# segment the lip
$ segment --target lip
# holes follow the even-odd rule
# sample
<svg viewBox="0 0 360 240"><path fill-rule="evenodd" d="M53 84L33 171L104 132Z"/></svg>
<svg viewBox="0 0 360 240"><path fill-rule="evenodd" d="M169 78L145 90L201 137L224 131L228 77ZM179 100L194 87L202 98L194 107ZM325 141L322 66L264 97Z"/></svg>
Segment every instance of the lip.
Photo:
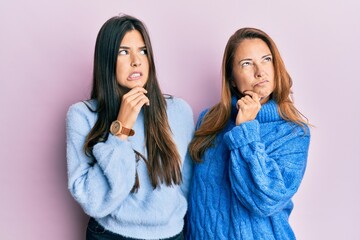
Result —
<svg viewBox="0 0 360 240"><path fill-rule="evenodd" d="M137 80L141 78L143 74L141 72L137 71L136 72L132 72L128 77L127 80L132 81Z"/></svg>
<svg viewBox="0 0 360 240"><path fill-rule="evenodd" d="M268 80L262 80L258 82L253 86L255 87L260 86L269 82Z"/></svg>

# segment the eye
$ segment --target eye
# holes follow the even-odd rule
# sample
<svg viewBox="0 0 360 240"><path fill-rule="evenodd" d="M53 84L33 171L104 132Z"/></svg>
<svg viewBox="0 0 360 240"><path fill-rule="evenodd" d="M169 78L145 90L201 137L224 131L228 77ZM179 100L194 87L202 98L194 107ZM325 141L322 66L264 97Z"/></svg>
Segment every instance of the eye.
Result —
<svg viewBox="0 0 360 240"><path fill-rule="evenodd" d="M147 55L147 49L145 48L143 49L139 52L143 55Z"/></svg>
<svg viewBox="0 0 360 240"><path fill-rule="evenodd" d="M118 55L127 55L128 53L128 51L123 49L121 50L119 50Z"/></svg>
<svg viewBox="0 0 360 240"><path fill-rule="evenodd" d="M272 61L272 57L270 56L266 57L264 59L265 62L271 62Z"/></svg>
<svg viewBox="0 0 360 240"><path fill-rule="evenodd" d="M242 68L243 67L246 67L251 65L251 62L249 61L245 61L241 63Z"/></svg>

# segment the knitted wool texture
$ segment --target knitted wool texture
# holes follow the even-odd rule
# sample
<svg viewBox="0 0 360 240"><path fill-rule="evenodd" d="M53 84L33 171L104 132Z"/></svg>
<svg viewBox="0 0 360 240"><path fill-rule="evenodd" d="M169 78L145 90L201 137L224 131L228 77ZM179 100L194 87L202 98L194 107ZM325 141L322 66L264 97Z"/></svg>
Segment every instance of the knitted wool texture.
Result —
<svg viewBox="0 0 360 240"><path fill-rule="evenodd" d="M275 101L271 100L262 106L255 120L249 121L236 126L235 121L237 111L235 107L236 101L235 97L232 101L232 110L231 119L223 131L217 134L213 147L206 150L203 158L203 162L194 166L194 170L189 199L189 207L187 219L187 230L186 235L187 239L199 240L220 239L226 240L233 239L244 239L248 240L261 239L267 240L276 239L295 239L295 236L289 224L288 219L293 207L291 199L298 189L304 174L307 159L310 137L309 129L284 121L280 116ZM203 111L198 121L199 126L206 111Z"/></svg>

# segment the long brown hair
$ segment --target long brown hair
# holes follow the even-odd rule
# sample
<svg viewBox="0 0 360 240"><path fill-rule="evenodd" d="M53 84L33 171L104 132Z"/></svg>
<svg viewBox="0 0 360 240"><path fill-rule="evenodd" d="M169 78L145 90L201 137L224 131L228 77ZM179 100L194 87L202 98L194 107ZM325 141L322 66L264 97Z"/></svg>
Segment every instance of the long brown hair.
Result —
<svg viewBox="0 0 360 240"><path fill-rule="evenodd" d="M175 184L180 184L182 178L180 168L181 160L174 141L168 121L166 109L166 101L160 89L158 82L154 63L153 52L148 32L145 25L139 19L126 15L112 17L104 23L98 34L95 47L93 78L93 85L91 95L91 99L97 100L97 108L94 110L98 115L97 121L86 138L84 146L84 150L87 155L93 157L92 151L95 144L106 141L109 135L109 129L112 121L116 120L121 103L122 96L130 90L118 85L116 78L116 66L119 47L122 40L126 33L132 30L136 30L140 32L145 42L149 64L149 77L144 87L148 91L147 95L151 103L150 106L144 107L144 121L146 145L148 156L145 160L152 185L155 188L164 182L168 186ZM133 191L139 187L138 176ZM139 160L139 153L134 150L137 159L133 161Z"/></svg>
<svg viewBox="0 0 360 240"><path fill-rule="evenodd" d="M252 39L257 38L263 40L269 48L273 57L275 86L271 98L275 100L278 105L278 109L280 116L284 119L295 123L303 127L307 124L307 120L295 107L290 97L291 94L292 80L285 67L285 65L273 40L264 32L258 29L252 28L243 28L236 31L229 39L224 52L222 64L222 89L220 102L213 106L204 117L200 126L195 133L195 135L189 147L190 154L194 161L200 162L205 150L211 146L216 136L216 134L224 128L230 118L231 110L231 99L234 94L241 96L241 94L236 88L232 86L231 82L233 71L233 64L236 50L240 43L245 39Z"/></svg>

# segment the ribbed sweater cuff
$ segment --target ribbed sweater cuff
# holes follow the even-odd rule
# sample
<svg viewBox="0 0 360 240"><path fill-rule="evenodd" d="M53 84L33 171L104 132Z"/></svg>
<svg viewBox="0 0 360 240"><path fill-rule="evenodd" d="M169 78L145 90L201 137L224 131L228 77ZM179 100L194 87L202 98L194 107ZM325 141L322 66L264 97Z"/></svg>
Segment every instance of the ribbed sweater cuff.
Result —
<svg viewBox="0 0 360 240"><path fill-rule="evenodd" d="M236 126L229 131L224 135L224 139L227 146L228 146L229 150L232 150L243 146L255 141L260 141L260 126L258 121L257 120L253 120L241 124L238 126Z"/></svg>

